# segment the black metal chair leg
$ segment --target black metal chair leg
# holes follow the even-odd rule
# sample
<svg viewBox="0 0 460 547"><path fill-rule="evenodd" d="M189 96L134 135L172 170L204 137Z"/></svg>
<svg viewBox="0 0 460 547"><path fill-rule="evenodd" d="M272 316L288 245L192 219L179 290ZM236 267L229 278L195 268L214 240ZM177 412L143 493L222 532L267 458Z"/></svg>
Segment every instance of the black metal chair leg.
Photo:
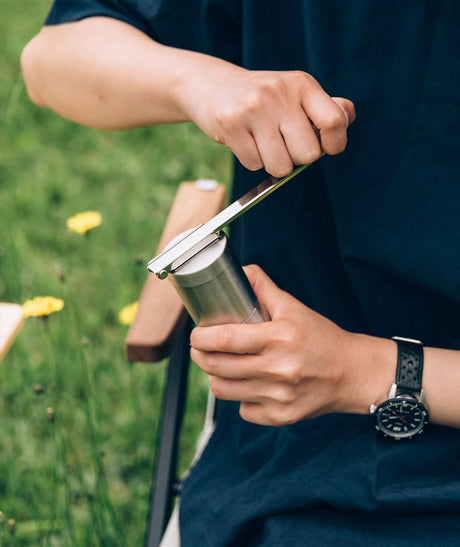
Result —
<svg viewBox="0 0 460 547"><path fill-rule="evenodd" d="M150 509L145 540L146 547L158 547L171 514L174 497L177 493L177 483L176 479L178 447L185 404L189 363L189 353L190 349L189 338L192 323L188 321L172 350L169 362L166 383L164 391L162 412L157 447L155 469L150 501Z"/></svg>

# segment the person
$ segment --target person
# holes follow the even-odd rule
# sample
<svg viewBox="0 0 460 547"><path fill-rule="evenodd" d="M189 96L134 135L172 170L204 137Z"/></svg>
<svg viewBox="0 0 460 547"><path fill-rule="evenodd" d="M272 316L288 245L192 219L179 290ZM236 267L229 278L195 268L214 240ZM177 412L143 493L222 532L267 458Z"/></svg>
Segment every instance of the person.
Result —
<svg viewBox="0 0 460 547"><path fill-rule="evenodd" d="M460 339L459 152L459 4L454 0L408 0L404 2L313 0L286 2L243 0L134 0L124 3L113 0L55 1L42 31L24 48L21 63L31 101L77 122L104 129L124 129L149 124L193 122L212 139L229 147L236 156L233 193L237 198L264 178L263 170L279 178L299 164L315 164L232 224L232 242L242 263L251 264L246 273L271 320L261 324L197 327L191 334L191 357L209 376L212 390L222 402L213 436L185 482L180 505L181 542L183 546L287 545L454 546L460 538ZM410 341L393 341L395 334ZM392 383L399 389L390 396Z"/></svg>

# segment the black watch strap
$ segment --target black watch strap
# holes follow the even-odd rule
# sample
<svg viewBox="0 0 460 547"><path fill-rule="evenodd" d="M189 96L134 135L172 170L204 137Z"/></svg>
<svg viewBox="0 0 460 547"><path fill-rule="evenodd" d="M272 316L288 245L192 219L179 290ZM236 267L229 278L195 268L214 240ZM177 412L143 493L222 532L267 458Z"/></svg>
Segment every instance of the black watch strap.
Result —
<svg viewBox="0 0 460 547"><path fill-rule="evenodd" d="M398 346L398 356L396 376L396 382L398 390L406 390L420 392L422 388L423 358L423 346L421 342L414 340L405 339L397 337L392 337Z"/></svg>

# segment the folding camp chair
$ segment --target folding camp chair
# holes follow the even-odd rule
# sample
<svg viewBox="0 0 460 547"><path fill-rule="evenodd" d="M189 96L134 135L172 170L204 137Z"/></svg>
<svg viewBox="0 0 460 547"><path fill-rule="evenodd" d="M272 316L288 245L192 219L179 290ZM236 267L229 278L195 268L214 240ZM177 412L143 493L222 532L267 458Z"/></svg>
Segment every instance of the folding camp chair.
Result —
<svg viewBox="0 0 460 547"><path fill-rule="evenodd" d="M161 281L153 274L149 274L140 297L136 318L130 328L125 341L126 356L129 361L157 362L169 356L169 360L156 452L155 467L150 500L150 507L145 540L146 547L157 547L160 543L172 510L174 499L180 491L180 482L177 478L177 460L179 440L184 408L189 362L189 336L192 326L191 322L178 296L169 281ZM159 253L170 240L181 232L205 222L217 214L223 207L225 200L225 187L212 181L182 182L178 190L159 244ZM209 407L205 424L211 420Z"/></svg>

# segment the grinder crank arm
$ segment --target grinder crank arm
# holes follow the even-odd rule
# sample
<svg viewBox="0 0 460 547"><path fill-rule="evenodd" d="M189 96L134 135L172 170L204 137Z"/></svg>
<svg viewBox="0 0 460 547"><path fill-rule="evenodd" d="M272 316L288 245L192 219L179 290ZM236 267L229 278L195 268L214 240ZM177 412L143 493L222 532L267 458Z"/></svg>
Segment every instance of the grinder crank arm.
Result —
<svg viewBox="0 0 460 547"><path fill-rule="evenodd" d="M287 177L279 178L271 176L266 179L204 224L200 225L181 240L149 261L147 268L161 279L166 278L168 274L173 272L171 264L175 263L175 269L183 264L193 256L219 238L219 231L287 182L311 165L311 163L295 168Z"/></svg>

